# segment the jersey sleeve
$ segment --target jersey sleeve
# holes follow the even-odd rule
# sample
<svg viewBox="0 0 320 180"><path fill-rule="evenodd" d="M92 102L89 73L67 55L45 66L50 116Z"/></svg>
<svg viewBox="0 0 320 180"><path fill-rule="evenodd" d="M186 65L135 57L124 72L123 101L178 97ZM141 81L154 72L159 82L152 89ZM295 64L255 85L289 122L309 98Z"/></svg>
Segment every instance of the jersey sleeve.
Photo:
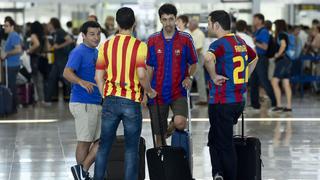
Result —
<svg viewBox="0 0 320 180"><path fill-rule="evenodd" d="M258 59L258 57L256 53L251 47L246 44L248 58L248 62L249 64L253 62Z"/></svg>
<svg viewBox="0 0 320 180"><path fill-rule="evenodd" d="M194 44L191 36L191 34L189 39L188 37L187 44L186 42L188 49L188 53L187 57L188 63L189 64L191 65L196 63L198 62L198 58L196 50L194 46Z"/></svg>
<svg viewBox="0 0 320 180"><path fill-rule="evenodd" d="M218 40L216 41L215 41L212 43L211 44L209 47L208 52L213 54L215 57L215 58L222 57L224 53L224 50L222 45L221 45L219 40Z"/></svg>
<svg viewBox="0 0 320 180"><path fill-rule="evenodd" d="M148 66L155 67L156 65L156 55L154 50L154 46L152 42L153 41L151 37L150 37L147 42L148 53L147 54L146 63Z"/></svg>
<svg viewBox="0 0 320 180"><path fill-rule="evenodd" d="M108 46L108 40L106 43L101 46L100 47L98 52L98 56L96 64L96 69L99 70L105 70L107 66L108 59L106 59L107 57L106 52L105 52Z"/></svg>
<svg viewBox="0 0 320 180"><path fill-rule="evenodd" d="M74 50L70 53L68 60L68 61L66 65L67 68L70 68L74 70L74 71L78 71L79 68L81 64L82 59L80 53L76 53L78 52Z"/></svg>
<svg viewBox="0 0 320 180"><path fill-rule="evenodd" d="M146 44L142 42L139 47L137 53L138 51L137 55L137 59L136 66L138 69L139 67L142 68L146 68L146 60L148 53L148 48Z"/></svg>

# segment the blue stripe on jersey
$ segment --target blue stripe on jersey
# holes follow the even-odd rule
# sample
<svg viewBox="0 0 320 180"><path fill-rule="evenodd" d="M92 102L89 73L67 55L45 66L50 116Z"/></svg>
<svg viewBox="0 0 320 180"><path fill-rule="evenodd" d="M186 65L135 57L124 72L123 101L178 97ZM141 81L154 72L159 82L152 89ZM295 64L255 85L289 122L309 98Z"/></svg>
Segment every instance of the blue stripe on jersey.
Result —
<svg viewBox="0 0 320 180"><path fill-rule="evenodd" d="M164 43L164 64L165 62L164 69L164 77L162 90L162 94L165 103L170 103L172 96L172 91L171 93L172 87L172 68L173 52L172 54L173 49L173 45L175 34L173 37L170 41L167 41L164 36L162 31L162 36ZM177 31L176 32L177 34Z"/></svg>
<svg viewBox="0 0 320 180"><path fill-rule="evenodd" d="M185 76L186 68L188 68L187 63L188 62L183 60L187 60L187 57L190 57L191 52L190 51L190 50L187 45L184 45L182 48L182 54L180 66L181 73L184 77ZM180 87L182 95L185 96L187 95L187 92L185 88L184 89L181 82L179 86ZM184 78L182 77L181 77L183 82Z"/></svg>
<svg viewBox="0 0 320 180"><path fill-rule="evenodd" d="M150 58L152 58L152 64L154 65L153 69L154 67L154 72L157 72L158 66L157 56L155 52L156 52L155 50L155 46L151 46L149 50L151 51L149 51L150 55ZM154 73L152 77L151 86L151 87L155 89L156 87L157 77L155 73ZM149 101L152 105L154 103L154 99L149 99Z"/></svg>

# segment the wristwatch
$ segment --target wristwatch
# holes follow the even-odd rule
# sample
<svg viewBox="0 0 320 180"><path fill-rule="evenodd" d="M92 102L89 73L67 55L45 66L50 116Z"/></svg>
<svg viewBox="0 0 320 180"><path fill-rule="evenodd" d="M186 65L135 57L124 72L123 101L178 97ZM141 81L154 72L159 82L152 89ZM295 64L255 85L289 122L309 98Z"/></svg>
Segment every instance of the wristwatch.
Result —
<svg viewBox="0 0 320 180"><path fill-rule="evenodd" d="M192 82L194 80L194 76L188 76L188 77Z"/></svg>

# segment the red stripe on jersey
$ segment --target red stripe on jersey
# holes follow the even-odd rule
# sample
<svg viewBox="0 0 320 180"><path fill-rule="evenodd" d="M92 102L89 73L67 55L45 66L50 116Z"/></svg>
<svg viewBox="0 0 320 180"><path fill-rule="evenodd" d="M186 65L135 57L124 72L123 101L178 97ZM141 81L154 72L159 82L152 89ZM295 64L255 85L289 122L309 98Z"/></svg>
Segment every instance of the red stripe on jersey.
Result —
<svg viewBox="0 0 320 180"><path fill-rule="evenodd" d="M137 52L140 44L141 42L136 40L133 47L132 58L130 66L130 70L129 74L131 85L130 83L130 87L132 91L131 95L131 99L135 101L137 99L135 98L136 92L134 90L134 85L135 87L134 80L135 74L134 74L136 69L135 65L136 65L137 56Z"/></svg>
<svg viewBox="0 0 320 180"><path fill-rule="evenodd" d="M116 89L114 83L117 77L117 62L118 58L117 60L118 47L119 49L118 45L120 37L121 36L116 36L114 40L113 46L112 49L113 50L112 55L112 77L111 82L113 83L113 87L112 90L111 95L115 95L116 93Z"/></svg>
<svg viewBox="0 0 320 180"><path fill-rule="evenodd" d="M124 41L123 46L122 57L122 61L121 74L120 81L121 91L121 95L122 97L126 96L125 80L126 64L126 58L128 45L131 38L130 36L127 36Z"/></svg>
<svg viewBox="0 0 320 180"><path fill-rule="evenodd" d="M110 41L108 40L104 45L104 52L103 50L104 54L105 64L105 69L107 69L109 63L108 60L108 55L107 51L108 47Z"/></svg>

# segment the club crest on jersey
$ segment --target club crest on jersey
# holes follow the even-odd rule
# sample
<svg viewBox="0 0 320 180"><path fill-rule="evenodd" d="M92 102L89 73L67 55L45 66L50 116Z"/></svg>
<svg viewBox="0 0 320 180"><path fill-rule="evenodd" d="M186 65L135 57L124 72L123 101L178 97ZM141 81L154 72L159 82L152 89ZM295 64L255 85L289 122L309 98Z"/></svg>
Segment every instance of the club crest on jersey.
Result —
<svg viewBox="0 0 320 180"><path fill-rule="evenodd" d="M159 48L157 51L158 54L161 54L162 52L161 48L160 50Z"/></svg>
<svg viewBox="0 0 320 180"><path fill-rule="evenodd" d="M179 49L176 49L175 52L176 56L179 56L181 53Z"/></svg>

